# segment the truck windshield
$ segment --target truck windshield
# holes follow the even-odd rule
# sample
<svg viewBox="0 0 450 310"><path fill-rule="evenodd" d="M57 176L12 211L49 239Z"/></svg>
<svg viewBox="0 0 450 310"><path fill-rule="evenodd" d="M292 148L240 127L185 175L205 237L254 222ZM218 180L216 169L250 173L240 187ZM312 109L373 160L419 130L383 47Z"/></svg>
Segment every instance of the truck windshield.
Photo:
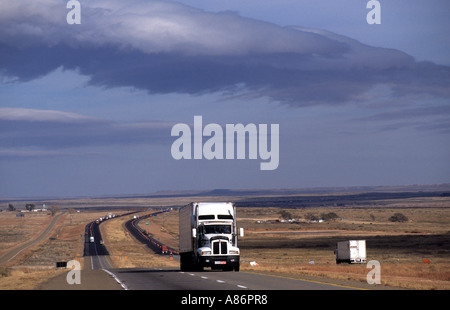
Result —
<svg viewBox="0 0 450 310"><path fill-rule="evenodd" d="M231 234L231 226L229 225L203 225L202 228L204 234Z"/></svg>

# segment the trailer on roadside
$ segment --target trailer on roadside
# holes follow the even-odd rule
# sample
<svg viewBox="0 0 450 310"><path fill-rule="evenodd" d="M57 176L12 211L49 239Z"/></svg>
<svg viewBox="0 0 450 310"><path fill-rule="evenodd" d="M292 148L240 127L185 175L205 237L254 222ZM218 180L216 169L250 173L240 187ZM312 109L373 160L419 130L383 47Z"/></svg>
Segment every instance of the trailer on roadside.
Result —
<svg viewBox="0 0 450 310"><path fill-rule="evenodd" d="M336 264L343 263L366 263L366 240L350 240L348 241L337 242L335 253L336 257Z"/></svg>

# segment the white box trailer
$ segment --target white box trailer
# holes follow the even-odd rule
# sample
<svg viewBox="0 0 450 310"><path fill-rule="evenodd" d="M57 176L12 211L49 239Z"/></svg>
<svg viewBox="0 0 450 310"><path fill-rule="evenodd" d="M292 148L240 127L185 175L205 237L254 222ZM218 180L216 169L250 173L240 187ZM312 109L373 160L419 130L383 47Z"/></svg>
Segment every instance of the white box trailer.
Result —
<svg viewBox="0 0 450 310"><path fill-rule="evenodd" d="M335 253L336 255L336 262L337 264L345 262L348 263L366 263L366 240L351 240L347 241L337 242Z"/></svg>

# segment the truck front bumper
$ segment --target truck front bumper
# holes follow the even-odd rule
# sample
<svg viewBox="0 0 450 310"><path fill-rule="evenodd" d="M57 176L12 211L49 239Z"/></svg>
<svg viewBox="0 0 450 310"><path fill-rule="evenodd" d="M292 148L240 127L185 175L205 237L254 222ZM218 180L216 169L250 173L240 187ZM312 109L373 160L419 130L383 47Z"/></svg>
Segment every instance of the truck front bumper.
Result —
<svg viewBox="0 0 450 310"><path fill-rule="evenodd" d="M213 256L201 256L200 258L200 262L201 266L206 267L216 268L233 267L238 267L240 263L240 259L239 261L240 256L239 255L217 256L211 255Z"/></svg>

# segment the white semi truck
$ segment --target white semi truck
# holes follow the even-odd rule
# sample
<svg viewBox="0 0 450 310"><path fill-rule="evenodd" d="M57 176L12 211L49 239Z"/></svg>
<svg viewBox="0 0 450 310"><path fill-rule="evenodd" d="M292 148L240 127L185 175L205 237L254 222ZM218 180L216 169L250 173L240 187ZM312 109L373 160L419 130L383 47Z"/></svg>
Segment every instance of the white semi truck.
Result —
<svg viewBox="0 0 450 310"><path fill-rule="evenodd" d="M350 240L348 241L337 242L335 253L336 255L336 263L340 263L344 262L349 263L366 263L366 240Z"/></svg>
<svg viewBox="0 0 450 310"><path fill-rule="evenodd" d="M193 202L179 209L179 238L180 260L180 268L182 271L191 270L201 270L205 267L210 267L214 269L230 270L239 271L240 263L240 251L238 247L238 238L236 222L236 209L233 203L229 202L212 203L204 202ZM244 233L241 228L241 235Z"/></svg>

